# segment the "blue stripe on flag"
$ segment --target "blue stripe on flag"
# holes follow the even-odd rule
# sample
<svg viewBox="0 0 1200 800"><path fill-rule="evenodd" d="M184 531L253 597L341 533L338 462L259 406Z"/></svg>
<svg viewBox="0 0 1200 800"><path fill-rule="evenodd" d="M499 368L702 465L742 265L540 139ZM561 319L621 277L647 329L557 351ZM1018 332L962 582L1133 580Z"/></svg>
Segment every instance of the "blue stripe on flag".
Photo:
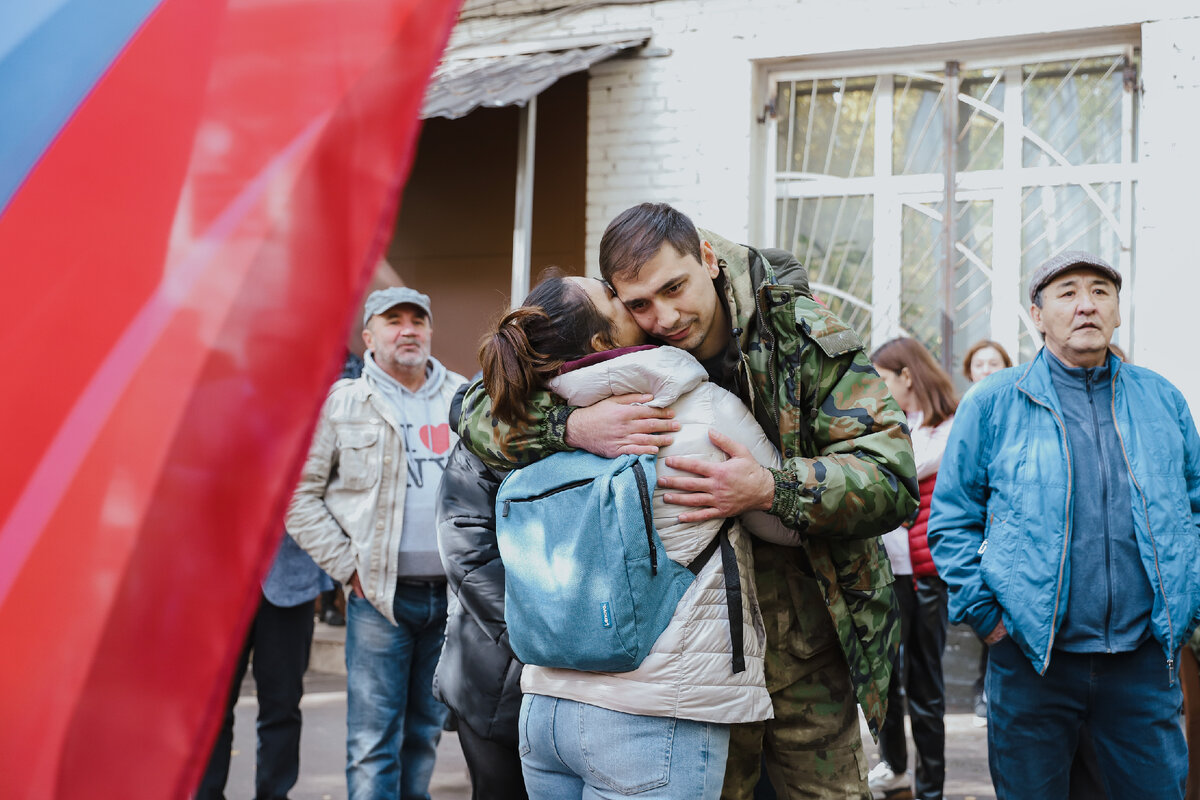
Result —
<svg viewBox="0 0 1200 800"><path fill-rule="evenodd" d="M0 120L6 121L0 125L0 214L4 210L25 178L95 84L162 0L14 0L0 3Z"/></svg>

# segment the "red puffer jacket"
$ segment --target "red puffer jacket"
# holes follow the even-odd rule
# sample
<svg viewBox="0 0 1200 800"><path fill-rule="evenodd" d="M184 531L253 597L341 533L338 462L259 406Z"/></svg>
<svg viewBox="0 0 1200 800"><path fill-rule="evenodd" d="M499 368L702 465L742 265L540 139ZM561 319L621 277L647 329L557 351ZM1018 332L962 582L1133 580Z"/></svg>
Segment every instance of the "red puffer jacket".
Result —
<svg viewBox="0 0 1200 800"><path fill-rule="evenodd" d="M930 510L930 504L937 478L937 472L919 480L920 502L916 518L908 532L912 570L914 578L933 576L937 576L937 570L933 560L927 538L927 527Z"/></svg>

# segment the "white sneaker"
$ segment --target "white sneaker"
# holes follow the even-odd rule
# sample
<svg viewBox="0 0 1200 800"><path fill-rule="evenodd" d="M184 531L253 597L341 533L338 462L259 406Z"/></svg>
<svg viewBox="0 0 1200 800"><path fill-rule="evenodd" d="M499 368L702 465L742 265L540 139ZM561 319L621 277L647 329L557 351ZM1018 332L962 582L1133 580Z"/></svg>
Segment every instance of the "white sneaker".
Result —
<svg viewBox="0 0 1200 800"><path fill-rule="evenodd" d="M872 793L873 800L884 800L897 794L910 792L910 783L907 773L896 774L890 765L885 762L880 762L868 773L868 785Z"/></svg>

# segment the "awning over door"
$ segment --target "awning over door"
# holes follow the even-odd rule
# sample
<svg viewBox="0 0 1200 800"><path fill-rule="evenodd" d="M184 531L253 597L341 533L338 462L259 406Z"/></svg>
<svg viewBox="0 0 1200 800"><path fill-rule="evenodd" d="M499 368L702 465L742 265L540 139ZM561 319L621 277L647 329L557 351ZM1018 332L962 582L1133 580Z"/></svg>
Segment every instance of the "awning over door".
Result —
<svg viewBox="0 0 1200 800"><path fill-rule="evenodd" d="M448 49L429 84L421 114L422 118L441 117L453 119L463 116L480 107L523 106L562 77L583 70L626 49L643 46L649 39L652 31L641 29L590 35L492 45L479 45Z"/></svg>

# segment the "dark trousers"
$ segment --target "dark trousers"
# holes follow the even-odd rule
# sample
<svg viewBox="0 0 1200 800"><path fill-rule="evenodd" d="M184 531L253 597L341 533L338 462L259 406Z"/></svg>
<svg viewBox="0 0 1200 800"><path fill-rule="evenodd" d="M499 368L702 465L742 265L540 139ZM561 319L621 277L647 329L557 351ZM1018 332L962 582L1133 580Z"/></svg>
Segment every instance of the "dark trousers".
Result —
<svg viewBox="0 0 1200 800"><path fill-rule="evenodd" d="M273 605L263 597L249 632L234 675L225 718L197 793L196 800L222 800L229 769L233 736L234 710L251 653L258 700L256 770L256 800L284 800L298 779L301 726L300 702L303 692L303 675L307 669L314 625L313 601L286 608Z"/></svg>
<svg viewBox="0 0 1200 800"><path fill-rule="evenodd" d="M880 750L882 758L898 773L907 770L907 753L904 718L906 704L911 723L917 758L914 772L915 796L931 800L942 799L945 777L945 696L942 663L948 627L948 594L945 582L935 576L917 578L915 583L910 575L897 576L894 586L901 617L901 641L900 660L889 689L887 714L880 732Z"/></svg>
<svg viewBox="0 0 1200 800"><path fill-rule="evenodd" d="M1180 723L1181 693L1178 677L1168 672L1167 659L1159 643L1152 639L1131 653L1091 654L1054 651L1047 671L1041 676L1015 643L1008 637L991 646L987 680L988 710L989 765L998 800L1055 800L1068 796L1069 769L1082 725L1088 726L1107 796L1115 800L1182 799L1187 772L1187 749Z"/></svg>
<svg viewBox="0 0 1200 800"><path fill-rule="evenodd" d="M517 744L505 744L479 736L464 722L460 721L457 731L461 748L467 763L472 786L472 800L528 800L523 777Z"/></svg>
<svg viewBox="0 0 1200 800"><path fill-rule="evenodd" d="M1108 795L1105 789L1097 755L1088 729L1086 725L1080 729L1077 749L1070 768L1070 783L1069 800L1107 800Z"/></svg>

